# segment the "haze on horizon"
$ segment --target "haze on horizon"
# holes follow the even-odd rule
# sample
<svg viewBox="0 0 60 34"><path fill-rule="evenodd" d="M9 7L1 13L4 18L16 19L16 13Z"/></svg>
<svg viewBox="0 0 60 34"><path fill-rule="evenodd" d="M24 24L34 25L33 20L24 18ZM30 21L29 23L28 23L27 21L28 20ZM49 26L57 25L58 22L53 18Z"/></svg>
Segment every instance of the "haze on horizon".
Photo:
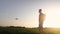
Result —
<svg viewBox="0 0 60 34"><path fill-rule="evenodd" d="M60 29L60 0L0 0L0 26L18 26L31 27L38 27L39 25L39 12L38 14L39 9L42 9L43 11L44 14L45 12L46 16L46 20L44 22L44 27L59 27ZM18 20L15 20L15 18L18 18Z"/></svg>

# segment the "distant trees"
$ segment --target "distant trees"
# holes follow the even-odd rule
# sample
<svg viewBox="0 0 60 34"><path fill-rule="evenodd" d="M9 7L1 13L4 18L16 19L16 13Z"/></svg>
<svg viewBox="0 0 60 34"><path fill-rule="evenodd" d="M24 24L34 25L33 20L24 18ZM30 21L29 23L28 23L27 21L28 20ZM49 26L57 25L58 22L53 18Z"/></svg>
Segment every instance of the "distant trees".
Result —
<svg viewBox="0 0 60 34"><path fill-rule="evenodd" d="M16 26L6 26L4 27L13 28L24 28L26 27ZM0 28L3 27L5 26L0 26Z"/></svg>

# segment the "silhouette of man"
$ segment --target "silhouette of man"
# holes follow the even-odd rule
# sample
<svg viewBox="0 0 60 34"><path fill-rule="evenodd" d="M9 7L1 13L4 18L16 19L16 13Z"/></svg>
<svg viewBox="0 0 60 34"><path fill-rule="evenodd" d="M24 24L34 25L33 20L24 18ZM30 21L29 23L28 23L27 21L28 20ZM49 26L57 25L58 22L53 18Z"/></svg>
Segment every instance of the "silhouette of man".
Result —
<svg viewBox="0 0 60 34"><path fill-rule="evenodd" d="M45 19L45 14L42 13L42 9L39 9L39 28L40 34L43 34L43 23Z"/></svg>

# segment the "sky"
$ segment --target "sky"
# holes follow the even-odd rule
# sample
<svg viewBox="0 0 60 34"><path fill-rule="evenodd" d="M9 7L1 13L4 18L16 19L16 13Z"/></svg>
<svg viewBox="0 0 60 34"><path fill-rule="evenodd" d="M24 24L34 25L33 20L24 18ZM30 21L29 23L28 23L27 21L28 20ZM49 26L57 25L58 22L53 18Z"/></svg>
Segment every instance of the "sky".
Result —
<svg viewBox="0 0 60 34"><path fill-rule="evenodd" d="M38 27L39 25L39 9L42 9L42 11L45 15L46 13L46 18L44 22L43 27L60 27L60 0L0 0L0 26L16 26L29 27ZM18 18L18 20L15 20L15 18Z"/></svg>

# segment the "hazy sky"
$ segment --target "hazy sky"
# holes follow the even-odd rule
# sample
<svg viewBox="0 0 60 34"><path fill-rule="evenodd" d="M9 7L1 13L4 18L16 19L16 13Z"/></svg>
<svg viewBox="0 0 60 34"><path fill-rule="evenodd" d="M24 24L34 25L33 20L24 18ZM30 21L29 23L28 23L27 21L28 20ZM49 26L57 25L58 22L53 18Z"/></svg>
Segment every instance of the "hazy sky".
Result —
<svg viewBox="0 0 60 34"><path fill-rule="evenodd" d="M0 0L0 26L25 26L25 27L38 27L39 22L38 22L38 18L39 16L38 15L40 14L38 12L39 9L43 9L43 13L46 13L46 19L44 23L44 27L55 27L55 26L57 27L58 26L60 27L59 25L60 25L60 21L59 20L60 20L59 14L60 14L60 0ZM15 20L15 18L19 18L18 20ZM56 9L58 9L56 10ZM58 22L58 24L57 23ZM57 10L58 10L58 11ZM57 17L56 17L57 16ZM57 20L57 21L56 20Z"/></svg>

